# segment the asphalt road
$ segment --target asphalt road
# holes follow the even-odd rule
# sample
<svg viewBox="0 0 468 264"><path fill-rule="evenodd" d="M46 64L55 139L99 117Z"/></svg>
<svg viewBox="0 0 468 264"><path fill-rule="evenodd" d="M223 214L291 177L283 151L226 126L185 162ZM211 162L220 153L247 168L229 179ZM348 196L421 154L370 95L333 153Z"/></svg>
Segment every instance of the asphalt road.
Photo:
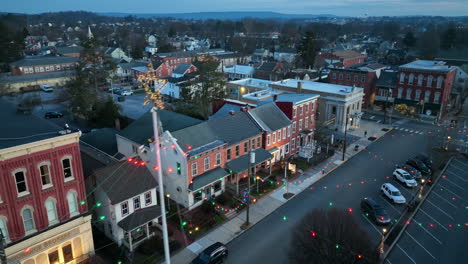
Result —
<svg viewBox="0 0 468 264"><path fill-rule="evenodd" d="M391 178L395 164L402 164L413 155L427 150L429 137L427 131L431 130L432 126L417 124L422 133L415 134L404 130L394 130L371 145L367 149L361 152L308 189L299 194L283 206L228 244L230 255L226 263L288 263L287 255L289 250L290 234L295 224L306 214L315 208L329 208L331 201L332 207L347 210L352 207L354 215L367 233L369 238L376 247L381 239L380 227L375 226L360 213L359 202L364 197L372 197L380 201L392 218L398 218L405 205L392 205L380 195L380 185L386 182L392 182L409 201L416 190L407 189ZM411 122L407 122L406 126L412 126ZM287 220L282 220L285 215Z"/></svg>

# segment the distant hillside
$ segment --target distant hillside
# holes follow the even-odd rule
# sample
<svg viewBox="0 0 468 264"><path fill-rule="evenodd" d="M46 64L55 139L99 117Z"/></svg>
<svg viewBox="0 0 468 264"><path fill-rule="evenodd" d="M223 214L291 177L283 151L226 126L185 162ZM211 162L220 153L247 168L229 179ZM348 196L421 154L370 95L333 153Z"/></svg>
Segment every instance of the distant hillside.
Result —
<svg viewBox="0 0 468 264"><path fill-rule="evenodd" d="M124 17L129 15L138 17L143 18L151 18L170 17L178 19L187 19L204 20L208 19L227 20L237 20L252 17L250 18L271 19L309 19L321 17L325 17L330 18L338 16L327 14L312 15L308 14L287 14L272 12L209 12L187 13L173 13L161 14L151 13L143 14L121 13L98 13L99 15L119 17Z"/></svg>

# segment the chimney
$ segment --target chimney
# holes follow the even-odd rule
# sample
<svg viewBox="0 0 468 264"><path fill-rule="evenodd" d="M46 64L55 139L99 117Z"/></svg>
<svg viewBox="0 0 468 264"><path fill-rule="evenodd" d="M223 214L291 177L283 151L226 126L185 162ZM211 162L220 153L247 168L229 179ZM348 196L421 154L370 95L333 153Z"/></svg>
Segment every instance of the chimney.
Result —
<svg viewBox="0 0 468 264"><path fill-rule="evenodd" d="M229 113L230 115L234 115L235 113L235 111L234 110L230 110Z"/></svg>
<svg viewBox="0 0 468 264"><path fill-rule="evenodd" d="M247 112L251 110L249 109L251 109L249 105L248 104L240 109L242 110L240 111Z"/></svg>
<svg viewBox="0 0 468 264"><path fill-rule="evenodd" d="M277 93L276 95L275 93L273 96L273 101L276 102L278 97Z"/></svg>
<svg viewBox="0 0 468 264"><path fill-rule="evenodd" d="M297 86L297 93L301 93L302 91L302 82L300 81L298 81Z"/></svg>

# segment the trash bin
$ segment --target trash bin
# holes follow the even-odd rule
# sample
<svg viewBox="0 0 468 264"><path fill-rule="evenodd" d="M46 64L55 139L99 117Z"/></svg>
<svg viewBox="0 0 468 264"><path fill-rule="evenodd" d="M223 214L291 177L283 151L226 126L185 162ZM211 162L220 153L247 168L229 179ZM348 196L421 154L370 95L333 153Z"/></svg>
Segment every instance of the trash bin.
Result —
<svg viewBox="0 0 468 264"><path fill-rule="evenodd" d="M359 146L357 145L355 145L354 150L357 151L359 150Z"/></svg>

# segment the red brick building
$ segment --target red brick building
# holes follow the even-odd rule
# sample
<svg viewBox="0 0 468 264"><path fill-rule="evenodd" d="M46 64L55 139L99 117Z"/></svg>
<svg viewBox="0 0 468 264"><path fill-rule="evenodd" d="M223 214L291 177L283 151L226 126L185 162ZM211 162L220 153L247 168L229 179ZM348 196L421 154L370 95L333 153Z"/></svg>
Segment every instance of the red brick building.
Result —
<svg viewBox="0 0 468 264"><path fill-rule="evenodd" d="M182 63L189 64L193 63L197 57L197 53L192 51L179 51L179 52L157 53L152 59L156 62L162 62L167 63L167 65L173 69Z"/></svg>
<svg viewBox="0 0 468 264"><path fill-rule="evenodd" d="M439 118L443 117L449 110L450 98L456 72L456 68L447 65L442 61L436 61L418 60L413 62L400 66L398 71L396 88L394 89L392 94L395 99L395 105L403 104L417 108L418 113L429 113L426 111L430 109L431 115L435 115Z"/></svg>
<svg viewBox="0 0 468 264"><path fill-rule="evenodd" d="M79 57L65 57L52 56L48 57L26 58L10 64L11 70L12 75L29 75L46 73L53 72L59 72L71 70L74 70L79 61Z"/></svg>
<svg viewBox="0 0 468 264"><path fill-rule="evenodd" d="M332 66L339 67L349 67L357 64L361 64L365 62L366 56L357 51L351 50L343 50L341 51L336 51L332 53L328 52L318 54L315 59L314 68L320 68Z"/></svg>
<svg viewBox="0 0 468 264"><path fill-rule="evenodd" d="M373 105L376 94L375 87L382 70L386 68L386 66L381 64L368 64L366 65L358 65L346 68L331 68L329 76L329 83L334 84L349 86L354 86L364 88L364 103L363 108Z"/></svg>
<svg viewBox="0 0 468 264"><path fill-rule="evenodd" d="M87 214L87 207L85 201L86 197L79 146L80 133L60 134L58 130L36 117L16 114L16 109L4 101L0 101L0 113L2 121L9 123L8 127L0 131L0 138L12 138L0 142L0 228L6 239L7 246L6 251L8 263L47 263L63 263L75 260L84 260L88 254L92 254L94 250L91 229L91 217Z"/></svg>

